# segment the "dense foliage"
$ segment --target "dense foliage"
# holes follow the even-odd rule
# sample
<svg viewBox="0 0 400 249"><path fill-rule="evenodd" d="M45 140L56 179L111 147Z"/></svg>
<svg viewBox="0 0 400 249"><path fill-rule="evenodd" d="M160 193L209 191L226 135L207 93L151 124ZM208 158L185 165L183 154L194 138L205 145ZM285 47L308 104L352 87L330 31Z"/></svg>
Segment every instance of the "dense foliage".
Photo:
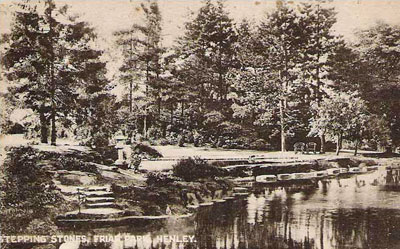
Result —
<svg viewBox="0 0 400 249"><path fill-rule="evenodd" d="M205 160L198 158L189 158L187 159L180 160L177 164L173 166L173 173L174 175L183 179L186 181L195 181L201 179L212 178L226 175L226 172L221 168L208 164Z"/></svg>
<svg viewBox="0 0 400 249"><path fill-rule="evenodd" d="M1 230L2 234L8 234L27 233L32 234L44 232L47 233L52 232L49 230L45 231L30 229L31 223L38 219L42 219L49 216L49 210L54 211L61 200L59 194L55 190L55 186L50 175L42 167L39 163L40 157L38 151L30 147L13 147L7 152L7 156L1 169L0 188L1 192L0 207Z"/></svg>
<svg viewBox="0 0 400 249"><path fill-rule="evenodd" d="M134 142L149 140L150 144L209 146L222 148L288 150L297 142L317 141L322 153L333 140L340 149L343 140L354 147L367 146L372 149L391 149L400 145L399 83L400 67L398 45L400 37L399 26L380 23L356 33L357 41L350 43L334 33L333 28L336 22L336 13L326 1L298 2L276 0L276 8L256 22L248 20L238 22L230 17L223 1L205 0L199 10L191 14L183 26L183 33L171 47L163 47L163 19L157 1L147 0L137 8L142 14L140 21L131 21L129 28L115 32L116 44L121 53L120 63L114 82L127 89L118 100L110 91L113 86L107 76L107 62L102 58L103 52L91 44L96 42L96 34L89 25L68 14L68 7L57 8L53 0L45 0L44 11L39 11L38 3L28 1L18 4L23 11L17 11L10 34L5 35L1 40L5 47L2 63L4 70L2 77L12 84L7 102L32 110L36 120L29 123L41 133L42 142L46 142L50 125L53 145L57 136L63 136L67 129L70 136L82 140L100 153L107 151L110 138L119 128ZM11 122L2 120L1 127L11 127ZM343 116L350 119L344 125ZM340 101L349 101L342 106Z"/></svg>

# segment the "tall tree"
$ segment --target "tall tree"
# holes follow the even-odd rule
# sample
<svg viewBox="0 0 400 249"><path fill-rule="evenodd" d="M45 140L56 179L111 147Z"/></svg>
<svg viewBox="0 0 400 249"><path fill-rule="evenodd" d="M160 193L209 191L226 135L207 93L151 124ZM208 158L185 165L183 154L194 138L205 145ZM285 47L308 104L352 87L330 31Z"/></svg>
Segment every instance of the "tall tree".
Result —
<svg viewBox="0 0 400 249"><path fill-rule="evenodd" d="M261 45L264 49L260 51L268 63L268 68L270 72L270 81L274 84L278 86L279 102L279 121L281 137L281 151L287 151L287 141L288 137L297 120L295 116L296 110L292 108L296 100L294 81L298 80L298 66L300 55L300 49L304 41L303 31L299 24L299 18L294 9L287 3L283 1L277 1L277 7L275 11L267 16L262 22L259 28Z"/></svg>
<svg viewBox="0 0 400 249"><path fill-rule="evenodd" d="M87 67L88 61L99 57L102 53L91 48L90 44L96 36L93 30L87 23L77 21L76 17L68 15L68 5L57 8L53 0L45 0L44 5L44 13L39 13L37 5L26 1L19 4L21 10L16 12L11 33L7 37L7 47L3 59L3 63L6 69L5 74L7 78L16 84L9 90L19 96L24 105L39 113L41 125L41 142L47 143L48 122L51 122L51 144L56 146L57 133L56 120L61 124L65 124L73 113L76 106L80 83L88 81L88 72L91 68Z"/></svg>
<svg viewBox="0 0 400 249"><path fill-rule="evenodd" d="M400 27L378 22L376 25L368 29L359 32L359 41L356 45L361 57L362 62L366 68L365 73L367 76L361 84L362 88L361 94L368 103L371 112L384 118L389 127L391 140L388 150L392 147L400 145L400 111L399 107L400 103L400 53L399 49L400 35Z"/></svg>
<svg viewBox="0 0 400 249"><path fill-rule="evenodd" d="M121 74L120 81L124 84L129 83L129 109L132 113L133 90L138 90L142 91L145 97L140 99L145 102L144 106L143 121L143 135L147 138L148 120L150 114L155 114L150 111L156 109L160 116L161 104L161 98L160 91L163 87L162 73L163 69L162 60L165 50L162 46L162 20L157 1L149 1L141 4L141 9L144 14L143 22L139 24L134 22L129 30L124 30L114 33L118 38L117 44L125 48L123 53L124 61L120 70Z"/></svg>
<svg viewBox="0 0 400 249"><path fill-rule="evenodd" d="M232 119L243 127L255 128L259 136L266 139L270 142L276 139L276 135L279 134L279 127L277 123L279 119L279 97L278 93L279 87L275 81L270 80L273 75L270 74L269 63L265 58L263 54L264 48L256 28L256 25L244 19L238 26L237 31L239 35L236 47L236 54L240 67L231 69L229 75L229 79L233 88L233 91L230 98L233 102L231 107L233 112Z"/></svg>
<svg viewBox="0 0 400 249"><path fill-rule="evenodd" d="M218 0L215 4L214 2L207 0L193 19L185 24L185 34L178 41L177 51L182 61L181 69L182 75L192 75L184 80L184 81L196 96L195 98L199 100L198 106L201 111L208 110L213 110L226 112L229 107L229 102L227 98L230 88L227 82L226 76L230 68L235 66L234 45L237 39L237 35L235 31L233 21L228 15L222 2Z"/></svg>
<svg viewBox="0 0 400 249"><path fill-rule="evenodd" d="M327 83L328 69L329 69L328 58L333 52L337 44L337 40L332 31L332 27L336 23L336 19L334 9L325 6L326 0L317 0L314 2L301 3L299 10L300 20L300 26L303 31L304 44L301 50L301 79L299 89L300 99L299 108L301 112L304 134L307 134L309 129L307 126L309 118L314 114L310 112L311 103L314 101L319 104L324 94L323 87ZM324 152L325 137L323 133L320 135L321 145L320 152Z"/></svg>

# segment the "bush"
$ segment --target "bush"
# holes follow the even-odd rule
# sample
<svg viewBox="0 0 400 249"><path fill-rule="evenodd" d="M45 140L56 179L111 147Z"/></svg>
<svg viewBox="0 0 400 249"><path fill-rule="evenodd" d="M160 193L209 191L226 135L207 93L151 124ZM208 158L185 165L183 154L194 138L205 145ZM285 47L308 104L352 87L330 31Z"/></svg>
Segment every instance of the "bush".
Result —
<svg viewBox="0 0 400 249"><path fill-rule="evenodd" d="M98 170L96 166L92 164L83 161L70 156L64 155L60 155L58 159L54 164L55 167L60 170L77 171L87 172L92 173L98 173Z"/></svg>
<svg viewBox="0 0 400 249"><path fill-rule="evenodd" d="M159 139L161 137L162 133L162 131L161 130L157 128L152 127L148 129L148 134L149 138L155 139Z"/></svg>
<svg viewBox="0 0 400 249"><path fill-rule="evenodd" d="M188 130L186 130L182 133L184 133L184 138L186 142L190 143L194 143L194 136L192 132Z"/></svg>
<svg viewBox="0 0 400 249"><path fill-rule="evenodd" d="M198 134L194 136L194 146L197 147L203 146L204 141L204 137L202 135Z"/></svg>
<svg viewBox="0 0 400 249"><path fill-rule="evenodd" d="M55 207L62 198L57 192L54 184L50 176L45 169L40 166L39 161L40 161L39 152L31 147L25 146L11 148L8 152L1 170L2 176L0 180L0 191L1 195L0 202L0 207L2 212L0 212L1 228L1 232L5 234L13 234L22 232L28 227L29 223L35 219L41 219L47 216L51 206Z"/></svg>
<svg viewBox="0 0 400 249"><path fill-rule="evenodd" d="M193 181L206 178L218 177L225 176L226 174L225 170L209 164L204 160L197 158L189 158L187 159L180 160L177 164L173 166L173 173L174 175L183 179L186 181Z"/></svg>
<svg viewBox="0 0 400 249"><path fill-rule="evenodd" d="M160 145L164 146L169 145L169 141L166 139L161 139L160 141Z"/></svg>
<svg viewBox="0 0 400 249"><path fill-rule="evenodd" d="M164 156L155 149L147 145L142 143L139 143L137 144L132 145L132 152L134 153L143 154L147 156L147 157L154 158L160 158Z"/></svg>
<svg viewBox="0 0 400 249"><path fill-rule="evenodd" d="M149 185L159 186L163 186L168 184L174 181L174 179L169 175L165 173L161 172L151 172L147 174L147 178L146 183Z"/></svg>
<svg viewBox="0 0 400 249"><path fill-rule="evenodd" d="M264 139L258 139L255 141L251 142L249 147L251 148L249 149L260 150L266 150L271 147Z"/></svg>
<svg viewBox="0 0 400 249"><path fill-rule="evenodd" d="M179 147L184 147L184 141L185 143L184 139L184 136L180 135L179 135L178 139L178 143Z"/></svg>

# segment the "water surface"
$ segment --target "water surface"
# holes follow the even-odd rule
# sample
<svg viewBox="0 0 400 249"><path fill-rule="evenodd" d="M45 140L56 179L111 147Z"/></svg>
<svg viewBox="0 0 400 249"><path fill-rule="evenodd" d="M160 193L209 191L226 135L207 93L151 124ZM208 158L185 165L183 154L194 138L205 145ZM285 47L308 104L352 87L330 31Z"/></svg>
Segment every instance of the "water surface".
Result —
<svg viewBox="0 0 400 249"><path fill-rule="evenodd" d="M123 234L133 236L128 240L119 240L107 243L81 244L79 248L111 248L115 249L136 248L144 249L151 248L250 248L271 248L275 249L300 248L336 249L348 248L361 249L400 248L400 170L387 170L383 168L376 171L352 176L328 179L309 184L294 184L286 187L274 186L265 186L254 188L249 197L215 205L211 207L201 208L197 214L190 218L177 220L171 219L161 224L154 224L152 228L129 227L95 230L96 234ZM195 236L196 242L180 242L184 236ZM177 237L170 237L173 241L166 239L168 235Z"/></svg>

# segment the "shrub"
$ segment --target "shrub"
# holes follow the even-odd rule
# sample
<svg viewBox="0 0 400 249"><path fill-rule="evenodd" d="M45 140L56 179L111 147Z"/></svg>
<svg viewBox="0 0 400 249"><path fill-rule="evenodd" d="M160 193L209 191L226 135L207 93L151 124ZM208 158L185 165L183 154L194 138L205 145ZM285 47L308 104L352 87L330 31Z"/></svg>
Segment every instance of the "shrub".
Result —
<svg viewBox="0 0 400 249"><path fill-rule="evenodd" d="M160 145L164 146L169 145L169 141L166 139L161 139L160 141Z"/></svg>
<svg viewBox="0 0 400 249"><path fill-rule="evenodd" d="M1 232L7 234L19 233L28 227L29 223L35 219L41 219L47 216L51 206L55 206L61 199L49 174L39 164L40 159L39 152L31 147L25 146L11 148L8 152L1 170L2 176L0 182L0 191L1 195L0 202L0 207L3 212L0 212L1 228Z"/></svg>
<svg viewBox="0 0 400 249"><path fill-rule="evenodd" d="M184 147L184 141L185 143L184 139L184 136L180 135L179 135L178 139L178 143L179 147Z"/></svg>
<svg viewBox="0 0 400 249"><path fill-rule="evenodd" d="M258 139L250 143L250 149L259 150L266 150L271 146L263 139Z"/></svg>
<svg viewBox="0 0 400 249"><path fill-rule="evenodd" d="M153 139L159 139L161 137L162 133L163 132L159 129L154 127L152 127L148 129L148 136Z"/></svg>
<svg viewBox="0 0 400 249"><path fill-rule="evenodd" d="M225 176L226 174L225 170L209 164L204 160L197 158L189 158L187 159L180 160L177 164L173 166L173 173L174 175L183 179L186 181L193 181L206 178L215 177Z"/></svg>
<svg viewBox="0 0 400 249"><path fill-rule="evenodd" d="M147 178L146 183L149 185L159 186L163 186L168 184L174 181L174 179L169 175L163 172L151 172L147 174Z"/></svg>
<svg viewBox="0 0 400 249"><path fill-rule="evenodd" d="M132 146L132 150L134 153L143 154L151 158L159 158L163 157L161 153L160 153L155 149L147 145L142 143L137 143L139 144L133 144Z"/></svg>
<svg viewBox="0 0 400 249"><path fill-rule="evenodd" d="M54 164L55 167L60 170L79 171L87 172L92 173L98 173L98 170L96 166L87 162L85 162L79 159L77 159L71 156L65 155L60 155L58 159Z"/></svg>
<svg viewBox="0 0 400 249"><path fill-rule="evenodd" d="M197 147L203 146L204 141L204 137L202 135L198 134L194 136L194 146Z"/></svg>
<svg viewBox="0 0 400 249"><path fill-rule="evenodd" d="M184 133L184 137L186 142L191 143L195 142L194 141L194 136L192 132L187 130L185 130Z"/></svg>

